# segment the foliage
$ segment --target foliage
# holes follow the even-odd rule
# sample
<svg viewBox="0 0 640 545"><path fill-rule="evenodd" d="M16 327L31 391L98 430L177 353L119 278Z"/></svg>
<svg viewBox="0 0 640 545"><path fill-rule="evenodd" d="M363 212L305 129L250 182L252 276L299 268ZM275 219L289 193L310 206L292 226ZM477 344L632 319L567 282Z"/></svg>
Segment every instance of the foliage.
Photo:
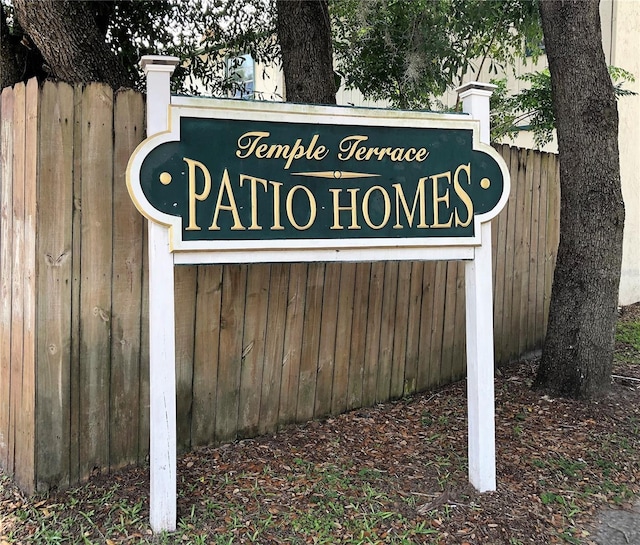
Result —
<svg viewBox="0 0 640 545"><path fill-rule="evenodd" d="M339 72L348 88L357 88L368 98L376 100L390 100L393 106L403 108L429 108L434 97L442 94L449 86L459 84L463 75L469 70L477 74L488 62L490 72L494 72L526 54L538 55L542 36L536 4L533 0L333 0L332 7L335 51Z"/></svg>
<svg viewBox="0 0 640 545"><path fill-rule="evenodd" d="M280 50L275 31L275 2L268 0L245 0L238 2L219 0L197 0L202 6L202 29L200 42L196 48L187 48L183 46L174 50L174 54L182 59L180 84L183 91L193 94L205 94L214 95L245 91L235 73L242 65L241 55L249 53L256 63L269 64L277 64L280 60ZM174 0L183 10L184 3Z"/></svg>
<svg viewBox="0 0 640 545"><path fill-rule="evenodd" d="M540 148L552 140L555 126L555 118L553 110L551 82L550 72L547 68L541 71L525 74L516 78L521 81L528 82L530 87L510 96L506 87L506 79L491 81L498 86L491 99L492 123L492 140L496 141L505 138L513 138L523 129L529 130L533 132L535 144ZM635 81L633 74L621 68L610 66L609 71L613 81L616 97L632 95L637 93L623 87L625 83Z"/></svg>
<svg viewBox="0 0 640 545"><path fill-rule="evenodd" d="M491 98L491 120L492 140L499 140L506 137L513 139L524 128L533 131L535 144L540 148L552 140L555 126L555 119L553 111L550 74L548 68L544 70L519 76L519 80L529 82L530 87L512 95L508 94L505 79L491 81L499 87Z"/></svg>
<svg viewBox="0 0 640 545"><path fill-rule="evenodd" d="M240 3L221 0L192 0L188 2L173 0L162 2L151 0L111 0L91 3L97 25L136 87L143 87L143 78L138 68L139 59L144 55L157 54L177 56L181 61L173 79L174 92L217 94L233 92L240 84L233 74L234 62L229 70L227 59L249 52L257 61L274 61L279 54L274 31L272 2L268 0L244 0ZM7 12L12 34L19 36L23 32L12 16L11 0L0 0Z"/></svg>
<svg viewBox="0 0 640 545"><path fill-rule="evenodd" d="M339 73L348 87L357 88L368 98L389 101L398 108L429 108L434 97L442 94L449 86L457 84L467 70L478 72L488 63L491 72L512 63L517 56L540 53L541 34L536 3L532 0L331 0L331 7L335 51ZM143 86L143 78L138 69L139 57L149 54L175 55L182 61L173 79L173 91L208 95L235 94L244 84L233 74L241 65L241 54L249 53L257 63L276 64L281 60L275 29L275 2L271 0L203 0L158 2L151 0L112 0L92 3L97 24L137 88ZM8 9L12 0L0 0ZM19 27L13 23L14 32L20 33Z"/></svg>

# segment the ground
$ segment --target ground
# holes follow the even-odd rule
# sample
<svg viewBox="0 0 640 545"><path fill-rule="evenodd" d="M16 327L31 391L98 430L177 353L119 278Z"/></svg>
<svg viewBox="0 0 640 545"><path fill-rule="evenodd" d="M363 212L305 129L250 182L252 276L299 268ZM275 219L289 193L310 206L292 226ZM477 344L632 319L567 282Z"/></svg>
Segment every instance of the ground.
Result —
<svg viewBox="0 0 640 545"><path fill-rule="evenodd" d="M552 399L530 389L537 363L533 358L499 369L496 379L497 491L479 495L467 482L465 382L453 384L436 391L283 430L278 434L181 455L178 468L178 532L153 535L148 525L149 468L139 468L95 477L81 488L30 498L23 496L4 475L0 477L0 545L15 543L198 543L369 543L498 544L614 543L603 531L608 530L632 544L634 538L618 520L633 514L640 486L640 304L623 308L618 327L614 376L609 394L591 403Z"/></svg>

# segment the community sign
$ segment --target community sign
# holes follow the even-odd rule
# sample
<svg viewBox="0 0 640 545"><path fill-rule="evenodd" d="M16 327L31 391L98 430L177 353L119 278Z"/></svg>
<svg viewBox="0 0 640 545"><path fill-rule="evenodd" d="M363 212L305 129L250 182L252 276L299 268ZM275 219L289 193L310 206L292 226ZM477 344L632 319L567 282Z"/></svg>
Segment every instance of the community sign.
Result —
<svg viewBox="0 0 640 545"><path fill-rule="evenodd" d="M127 185L134 204L148 218L149 280L150 426L150 523L155 532L176 529L176 427L174 266L179 264L314 261L372 261L394 259L421 260L457 259L465 261L469 480L480 491L495 490L495 454L491 256L491 221L505 205L509 191L509 175L503 159L488 144L489 88L481 83L459 89L466 115L175 97L169 95L169 78L178 58L143 57L147 81L147 129L151 135L135 149L127 167Z"/></svg>
<svg viewBox="0 0 640 545"><path fill-rule="evenodd" d="M174 99L169 112L169 131L150 137L138 147L129 165L128 180L130 194L139 210L149 219L170 228L170 247L173 252L236 249L252 250L287 248L329 248L409 246L472 246L480 244L479 225L495 216L507 200L508 174L503 160L493 148L479 142L478 123L467 116L351 108L306 106L221 100Z"/></svg>

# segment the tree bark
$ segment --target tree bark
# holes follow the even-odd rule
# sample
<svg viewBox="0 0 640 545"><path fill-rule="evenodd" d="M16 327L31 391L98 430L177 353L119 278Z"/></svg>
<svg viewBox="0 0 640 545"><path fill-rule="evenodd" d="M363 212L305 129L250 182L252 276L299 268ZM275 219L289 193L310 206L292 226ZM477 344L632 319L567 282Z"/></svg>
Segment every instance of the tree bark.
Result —
<svg viewBox="0 0 640 545"><path fill-rule="evenodd" d="M282 52L282 60L285 79L286 98L287 102L332 104L336 103L335 95L337 90L333 68L333 57L329 13L327 0L277 0L277 33Z"/></svg>
<svg viewBox="0 0 640 545"><path fill-rule="evenodd" d="M618 146L618 112L613 88L603 53L598 0L542 0L540 4L546 51L550 69L559 151L561 196L560 239L551 297L549 321L541 362L534 386L556 395L581 399L593 398L605 392L610 384L622 251L624 207L621 189Z"/></svg>
<svg viewBox="0 0 640 545"><path fill-rule="evenodd" d="M0 90L15 83L20 80L20 71L18 61L18 54L17 49L6 20L6 14L3 6L0 3Z"/></svg>
<svg viewBox="0 0 640 545"><path fill-rule="evenodd" d="M70 82L84 82L97 81L106 82L116 89L122 86L130 86L131 82L126 70L120 65L115 54L111 51L96 21L96 12L91 2L67 0L13 0L14 7L17 19L24 30L31 38L42 54L53 77Z"/></svg>

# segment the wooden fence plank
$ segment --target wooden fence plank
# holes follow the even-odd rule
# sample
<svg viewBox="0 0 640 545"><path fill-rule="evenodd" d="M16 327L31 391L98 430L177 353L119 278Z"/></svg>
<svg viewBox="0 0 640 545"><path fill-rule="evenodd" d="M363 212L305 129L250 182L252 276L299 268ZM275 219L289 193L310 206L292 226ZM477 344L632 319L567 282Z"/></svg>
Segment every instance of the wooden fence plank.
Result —
<svg viewBox="0 0 640 545"><path fill-rule="evenodd" d="M540 209L541 177L540 167L541 165L541 153L530 150L527 155L527 170L531 172L530 176L532 189L531 193L530 220L529 270L529 282L528 289L526 342L524 351L528 352L539 346L538 328L536 322L536 309L538 297L537 291L539 239L539 230L540 222L539 217Z"/></svg>
<svg viewBox="0 0 640 545"><path fill-rule="evenodd" d="M294 422L297 408L297 399L304 317L307 275L307 264L299 263L290 264L289 285L284 344L283 349L282 371L280 397L279 417L278 421L280 426Z"/></svg>
<svg viewBox="0 0 640 545"><path fill-rule="evenodd" d="M12 431L10 410L11 404L10 394L11 370L11 335L12 313L13 229L13 131L14 113L13 109L14 93L12 88L8 87L2 90L0 109L0 467L4 468L9 474L13 474L13 467L9 465L9 449L10 435Z"/></svg>
<svg viewBox="0 0 640 545"><path fill-rule="evenodd" d="M137 462L139 437L141 342L142 288L143 240L143 234L146 227L144 219L134 206L127 190L125 176L128 160L135 147L143 140L144 108L142 96L133 90L117 92L114 107L114 125L117 129L114 136L113 237L113 267L111 323L111 356L110 386L109 459L111 468L118 468Z"/></svg>
<svg viewBox="0 0 640 545"><path fill-rule="evenodd" d="M322 319L318 358L314 418L320 418L330 414L333 388L335 354L338 314L338 304L340 288L341 263L327 263L325 267L325 274L322 307Z"/></svg>
<svg viewBox="0 0 640 545"><path fill-rule="evenodd" d="M20 440L16 442L16 459L20 461L16 468L16 480L22 483L26 491L35 491L35 431L36 359L36 251L36 225L38 201L38 160L39 122L38 115L40 99L39 83L33 78L26 84L25 111L25 151L24 230L24 255L23 272L24 292L23 361L21 405L21 424L18 431Z"/></svg>
<svg viewBox="0 0 640 545"><path fill-rule="evenodd" d="M553 280L557 250L559 241L560 193L560 185L559 162L556 156L551 156L548 165L548 172L550 176L550 180L555 180L549 183L548 199L547 206L547 230L545 260L546 264L545 273L545 295L544 312L545 320L544 327L546 332Z"/></svg>
<svg viewBox="0 0 640 545"><path fill-rule="evenodd" d="M512 184L509 200L509 208L508 213L505 270L505 291L503 313L503 361L508 362L514 355L515 351L514 346L518 338L518 331L514 325L519 322L518 316L515 310L516 304L519 309L519 300L515 300L514 287L519 279L516 269L515 250L518 224L520 220L520 207L522 188L518 178L519 162L518 151L512 149L509 164Z"/></svg>
<svg viewBox="0 0 640 545"><path fill-rule="evenodd" d="M80 313L82 230L82 215L81 204L82 200L83 130L83 98L84 86L75 84L74 88L73 137L73 201L72 224L72 250L71 254L72 262L71 311L71 332L70 391L69 395L70 417L69 482L78 482L80 478L80 411Z"/></svg>
<svg viewBox="0 0 640 545"><path fill-rule="evenodd" d="M296 421L303 422L313 418L316 394L317 365L319 352L325 267L324 263L311 263L308 265L305 301L304 323L302 340L296 411Z"/></svg>
<svg viewBox="0 0 640 545"><path fill-rule="evenodd" d="M512 268L509 281L511 294L510 305L508 311L511 319L508 323L508 336L505 345L508 360L513 359L518 353L520 318L519 313L520 307L521 285L522 250L520 245L524 206L524 185L522 180L520 156L519 150L515 150L511 157L512 163L513 202L514 222L511 230L512 236L510 241L512 254Z"/></svg>
<svg viewBox="0 0 640 545"><path fill-rule="evenodd" d="M356 264L353 311L351 334L351 347L349 360L347 402L347 410L362 406L364 370L365 366L366 332L368 321L369 288L371 272L371 263L365 262Z"/></svg>
<svg viewBox="0 0 640 545"><path fill-rule="evenodd" d="M385 268L382 299L382 311L380 333L380 344L378 362L377 395L375 400L379 402L390 399L391 391L391 382L393 358L393 347L396 311L396 303L398 284L398 262L394 261L385 262Z"/></svg>
<svg viewBox="0 0 640 545"><path fill-rule="evenodd" d="M441 385L443 380L442 369L442 359L444 347L445 308L447 279L447 262L439 261L435 263L434 291L434 295L432 311L433 313L431 333L430 352L430 378L429 383L433 386Z"/></svg>
<svg viewBox="0 0 640 545"><path fill-rule="evenodd" d="M503 345L506 338L505 327L503 316L505 308L505 291L507 288L505 278L506 259L507 249L507 226L511 199L509 199L505 207L498 215L492 227L492 234L495 235L495 242L493 248L493 252L495 256L495 261L493 269L494 287L494 356L497 363L504 363L504 352ZM500 146L499 150L506 163L509 164L510 160L510 146Z"/></svg>
<svg viewBox="0 0 640 545"><path fill-rule="evenodd" d="M238 395L240 384L241 362L245 300L247 265L224 265L220 319L220 336L218 370L218 391L216 397L216 442L223 442L235 439L237 435L238 413L239 404Z"/></svg>
<svg viewBox="0 0 640 545"><path fill-rule="evenodd" d="M213 266L198 266L195 329L193 399L191 426L191 446L204 446L211 442L215 434L215 428L218 362L219 358L220 320L222 276L223 267L219 265Z"/></svg>
<svg viewBox="0 0 640 545"><path fill-rule="evenodd" d="M150 440L150 388L149 323L148 316L149 300L149 266L147 249L148 231L145 219L143 230L143 246L144 250L142 256L142 300L141 304L142 310L141 328L139 381L140 411L138 428L139 432L138 445L138 465L147 460L149 454Z"/></svg>
<svg viewBox="0 0 640 545"><path fill-rule="evenodd" d="M176 377L176 419L177 449L182 452L189 450L191 439L191 413L193 394L194 336L195 329L197 270L197 266L180 266L175 268L175 319Z"/></svg>
<svg viewBox="0 0 640 545"><path fill-rule="evenodd" d="M457 284L457 266L456 262L450 261L445 263L446 271L446 277L444 293L444 300L442 336L442 347L440 365L440 381L445 384L451 382L454 376L453 365L453 358L455 338L455 330L456 324L455 320L456 310Z"/></svg>
<svg viewBox="0 0 640 545"><path fill-rule="evenodd" d="M542 347L546 330L545 327L545 281L546 259L547 217L547 209L549 186L548 167L550 154L541 154L540 163L540 180L539 215L537 257L537 272L536 277L537 281L536 294L536 325L535 338L538 342L540 347Z"/></svg>
<svg viewBox="0 0 640 545"><path fill-rule="evenodd" d="M45 81L42 88L40 118L40 140L44 143L39 150L39 165L38 199L48 205L38 207L38 244L37 248L38 270L37 366L38 374L37 384L36 427L38 431L36 444L37 488L44 491L51 486L69 485L70 413L71 306L72 264L73 172L73 87Z"/></svg>
<svg viewBox="0 0 640 545"><path fill-rule="evenodd" d="M466 308L465 301L465 264L459 260L456 264L456 294L455 315L453 339L452 366L452 376L453 380L463 379L466 375L466 317L465 312Z"/></svg>
<svg viewBox="0 0 640 545"><path fill-rule="evenodd" d="M520 210L522 219L519 223L519 239L516 248L516 260L521 274L520 281L520 298L518 343L515 355L523 354L527 349L529 305L529 287L531 228L531 220L533 184L533 169L528 167L529 150L519 150L521 165L519 172L519 181L524 184L524 201L522 209Z"/></svg>
<svg viewBox="0 0 640 545"><path fill-rule="evenodd" d="M422 289L422 298L420 314L419 337L420 337L417 376L417 391L424 391L429 387L434 385L431 354L432 328L434 312L436 263L432 261L424 263L421 283Z"/></svg>
<svg viewBox="0 0 640 545"><path fill-rule="evenodd" d="M421 314L422 310L423 282L424 262L413 262L411 265L411 278L409 290L408 320L407 325L407 339L403 391L403 395L409 395L416 392L418 374Z"/></svg>
<svg viewBox="0 0 640 545"><path fill-rule="evenodd" d="M393 336L393 347L391 367L390 388L390 394L392 399L400 398L403 394L406 362L407 336L410 297L411 277L411 262L403 261L398 264L398 276L396 296L396 307Z"/></svg>
<svg viewBox="0 0 640 545"><path fill-rule="evenodd" d="M97 84L88 84L82 95L82 111L81 234L80 337L80 397L79 401L80 421L80 477L85 478L95 469L103 470L108 467L109 451L108 409L109 405L109 374L111 355L110 331L111 311L112 246L113 120L113 94L110 88Z"/></svg>
<svg viewBox="0 0 640 545"><path fill-rule="evenodd" d="M344 412L347 406L348 386L348 369L350 356L355 280L356 265L352 263L343 263L340 272L340 288L338 305L337 330L337 335L335 347L335 355L333 389L331 410L332 414L338 414Z"/></svg>
<svg viewBox="0 0 640 545"><path fill-rule="evenodd" d="M239 437L255 437L259 429L259 424L265 351L265 338L267 334L268 322L267 324L271 265L255 264L248 267L244 322L244 338L242 344L242 362L239 395L239 410L238 433Z"/></svg>
<svg viewBox="0 0 640 545"><path fill-rule="evenodd" d="M13 260L12 279L11 353L10 406L10 426L8 446L9 451L8 460L8 469L15 478L19 477L15 474L17 462L16 452L20 448L15 444L19 441L18 431L22 424L21 418L23 357L24 335L23 325L24 320L23 267L25 256L24 238L25 156L26 131L25 122L26 96L26 85L18 84L14 86L13 141L13 185L12 200L13 228L12 253ZM19 481L20 486L29 485Z"/></svg>
<svg viewBox="0 0 640 545"><path fill-rule="evenodd" d="M505 207L500 214L497 247L493 250L497 252L496 259L495 285L494 300L494 337L495 357L497 362L504 363L506 359L505 341L508 335L508 332L504 317L506 310L507 284L507 276L511 267L507 242L510 235L508 230L509 218L511 213L513 199L512 198L514 187L512 182L511 190L511 194L507 201ZM510 152L511 148L508 146L502 146L502 155L507 165L510 166Z"/></svg>
<svg viewBox="0 0 640 545"><path fill-rule="evenodd" d="M368 314L365 345L365 366L363 378L363 406L371 406L377 400L377 383L379 364L380 335L382 314L382 297L384 285L384 274L385 266L384 262L375 262L371 264L368 300Z"/></svg>
<svg viewBox="0 0 640 545"><path fill-rule="evenodd" d="M277 429L280 400L280 393L283 368L283 353L287 310L290 264L272 264L271 269L269 291L269 302L267 319L268 329L266 334L263 379L260 403L259 433L272 432Z"/></svg>

